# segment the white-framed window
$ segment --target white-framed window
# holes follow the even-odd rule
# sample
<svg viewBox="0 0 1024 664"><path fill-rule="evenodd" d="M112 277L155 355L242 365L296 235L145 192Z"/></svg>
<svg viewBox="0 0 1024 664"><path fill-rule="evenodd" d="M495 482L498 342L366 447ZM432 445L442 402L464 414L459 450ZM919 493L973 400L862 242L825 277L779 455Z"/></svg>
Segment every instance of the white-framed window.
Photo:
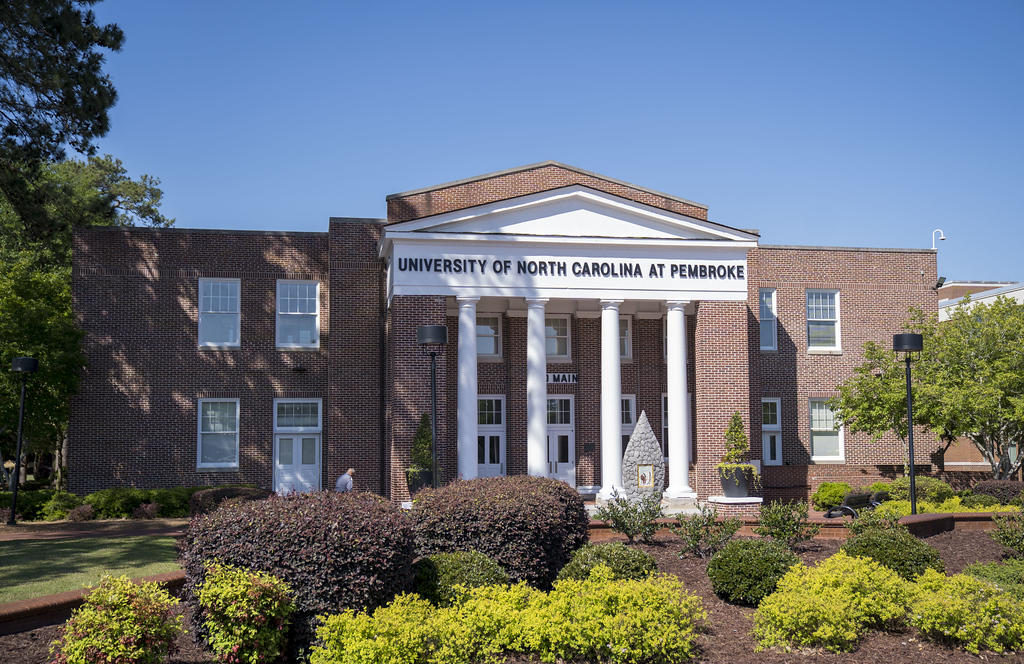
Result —
<svg viewBox="0 0 1024 664"><path fill-rule="evenodd" d="M502 353L501 340L501 318L499 314L478 315L476 321L477 349L478 358L492 359L500 358Z"/></svg>
<svg viewBox="0 0 1024 664"><path fill-rule="evenodd" d="M621 359L631 359L633 355L632 333L631 316L624 316L619 318L619 347Z"/></svg>
<svg viewBox="0 0 1024 664"><path fill-rule="evenodd" d="M839 290L806 290L807 306L807 336L808 348L812 350L839 351L841 347L840 324L840 305Z"/></svg>
<svg viewBox="0 0 1024 664"><path fill-rule="evenodd" d="M545 318L545 340L547 361L568 361L571 356L571 328L569 315L550 315Z"/></svg>
<svg viewBox="0 0 1024 664"><path fill-rule="evenodd" d="M237 468L239 457L239 399L209 398L202 398L198 400L197 447L197 468Z"/></svg>
<svg viewBox="0 0 1024 664"><path fill-rule="evenodd" d="M782 465L781 407L779 398L765 398L761 400L762 410L762 440L763 444L762 461L764 465Z"/></svg>
<svg viewBox="0 0 1024 664"><path fill-rule="evenodd" d="M809 399L810 436L811 444L811 461L839 461L844 460L844 445L842 428L836 425L834 413L828 406L828 399Z"/></svg>
<svg viewBox="0 0 1024 664"><path fill-rule="evenodd" d="M222 279L200 278L198 285L198 347L240 347L240 279Z"/></svg>
<svg viewBox="0 0 1024 664"><path fill-rule="evenodd" d="M277 280L277 289L276 344L278 348L319 348L320 343L319 332L319 281Z"/></svg>
<svg viewBox="0 0 1024 664"><path fill-rule="evenodd" d="M760 313L760 349L770 351L777 350L777 327L776 290L769 288L759 289Z"/></svg>
<svg viewBox="0 0 1024 664"><path fill-rule="evenodd" d="M504 396L496 395L489 395L478 398L478 426L500 426L504 427L503 417L504 413Z"/></svg>
<svg viewBox="0 0 1024 664"><path fill-rule="evenodd" d="M278 398L274 400L273 424L275 431L286 432L320 432L322 428L322 399L294 398Z"/></svg>
<svg viewBox="0 0 1024 664"><path fill-rule="evenodd" d="M624 453L635 427L637 418L636 409L636 400L635 395L629 395L625 394L621 396L621 425L622 453Z"/></svg>

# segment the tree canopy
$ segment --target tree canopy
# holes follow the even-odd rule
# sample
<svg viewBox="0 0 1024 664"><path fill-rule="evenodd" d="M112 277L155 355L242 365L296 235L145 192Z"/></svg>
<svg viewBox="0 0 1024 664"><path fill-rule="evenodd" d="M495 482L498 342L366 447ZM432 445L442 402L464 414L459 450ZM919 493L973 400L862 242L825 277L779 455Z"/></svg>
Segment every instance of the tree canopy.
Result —
<svg viewBox="0 0 1024 664"><path fill-rule="evenodd" d="M953 311L949 320L941 322L934 316L913 309L906 329L924 335L924 349L913 365L914 422L944 439L968 438L989 463L996 478L1008 478L1018 471L1024 459L1017 451L1024 438L1024 304L1007 297L998 297L991 303L974 303L968 298ZM904 440L907 433L904 373L902 363L894 352L869 342L865 347L865 362L855 370L854 375L839 387L840 395L832 403L838 418L851 431L865 431L877 438L889 431L895 431Z"/></svg>

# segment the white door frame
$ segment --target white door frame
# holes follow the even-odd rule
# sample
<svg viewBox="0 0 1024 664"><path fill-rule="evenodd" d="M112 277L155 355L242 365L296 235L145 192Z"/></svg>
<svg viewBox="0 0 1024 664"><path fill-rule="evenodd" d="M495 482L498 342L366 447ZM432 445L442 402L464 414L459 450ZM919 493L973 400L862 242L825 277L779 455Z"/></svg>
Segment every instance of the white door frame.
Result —
<svg viewBox="0 0 1024 664"><path fill-rule="evenodd" d="M290 437L293 441L293 467L300 464L302 438L315 438L315 469L309 482L309 486L304 488L310 491L317 491L321 489L323 467L322 460L322 428L323 414L322 399L316 398L275 398L273 402L273 427L274 431L272 440L273 454L273 489L277 492L287 492L297 490L293 487L285 486L279 461L280 439ZM283 427L278 425L278 406L282 403L317 403L317 426L297 427Z"/></svg>
<svg viewBox="0 0 1024 664"><path fill-rule="evenodd" d="M575 395L567 394L547 394L547 400L568 399L570 419L569 424L548 424L546 433L548 461L548 477L561 480L573 487L576 486L575 420ZM557 451L552 455L553 445L557 445L557 439L553 442L551 436L568 435L568 462L558 463L557 458Z"/></svg>
<svg viewBox="0 0 1024 664"><path fill-rule="evenodd" d="M506 426L507 419L505 395L489 394L478 394L478 401L486 399L499 401L501 405L501 425L478 423L478 445L477 449L478 477L484 477L503 476L507 474L507 459ZM494 436L498 436L500 440L499 447L499 459L496 463L484 464L479 462L479 444L482 437L485 448L485 456L488 452L489 439Z"/></svg>

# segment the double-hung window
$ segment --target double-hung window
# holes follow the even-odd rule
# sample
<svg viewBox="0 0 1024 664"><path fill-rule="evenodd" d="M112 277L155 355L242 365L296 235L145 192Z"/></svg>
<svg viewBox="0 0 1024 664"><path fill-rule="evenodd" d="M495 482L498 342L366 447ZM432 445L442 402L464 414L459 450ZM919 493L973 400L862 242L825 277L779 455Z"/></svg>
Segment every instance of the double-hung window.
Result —
<svg viewBox="0 0 1024 664"><path fill-rule="evenodd" d="M240 343L240 279L216 279L200 278L199 283L198 312L198 347L238 347Z"/></svg>
<svg viewBox="0 0 1024 664"><path fill-rule="evenodd" d="M760 311L760 349L763 351L772 351L777 350L777 326L776 303L776 289L759 289Z"/></svg>
<svg viewBox="0 0 1024 664"><path fill-rule="evenodd" d="M277 307L276 344L278 348L319 348L319 282L313 281L277 280Z"/></svg>
<svg viewBox="0 0 1024 664"><path fill-rule="evenodd" d="M782 445L780 411L780 398L764 398L762 402L762 430L763 452L762 460L764 465L782 465Z"/></svg>
<svg viewBox="0 0 1024 664"><path fill-rule="evenodd" d="M198 423L197 468L237 468L239 456L239 399L202 398L198 400Z"/></svg>
<svg viewBox="0 0 1024 664"><path fill-rule="evenodd" d="M840 309L839 292L835 290L806 290L807 304L807 341L809 350L836 351L841 350L840 337Z"/></svg>
<svg viewBox="0 0 1024 664"><path fill-rule="evenodd" d="M476 320L477 352L478 358L491 359L500 358L502 353L501 342L501 317L497 315L478 315Z"/></svg>
<svg viewBox="0 0 1024 664"><path fill-rule="evenodd" d="M621 425L622 450L623 455L625 451L636 424L636 406L635 395L622 395L621 400Z"/></svg>
<svg viewBox="0 0 1024 664"><path fill-rule="evenodd" d="M557 315L545 317L545 341L547 361L569 361L571 356L570 319L569 315Z"/></svg>
<svg viewBox="0 0 1024 664"><path fill-rule="evenodd" d="M842 461L844 457L843 434L841 427L836 425L834 414L828 405L828 401L824 399L810 399L809 404L809 411L812 461Z"/></svg>
<svg viewBox="0 0 1024 664"><path fill-rule="evenodd" d="M625 316L619 318L619 341L620 359L632 359L632 338L631 317Z"/></svg>

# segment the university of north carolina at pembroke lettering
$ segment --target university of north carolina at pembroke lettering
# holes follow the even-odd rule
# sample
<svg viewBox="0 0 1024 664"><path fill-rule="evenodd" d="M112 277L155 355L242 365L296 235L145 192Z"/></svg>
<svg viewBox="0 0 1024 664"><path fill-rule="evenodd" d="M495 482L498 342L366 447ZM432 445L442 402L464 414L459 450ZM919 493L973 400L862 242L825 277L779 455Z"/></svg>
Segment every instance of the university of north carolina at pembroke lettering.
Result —
<svg viewBox="0 0 1024 664"><path fill-rule="evenodd" d="M398 270L402 272L426 272L464 274L512 274L542 276L566 276L570 273L576 277L597 277L662 278L666 276L673 278L706 279L745 279L745 265L674 263L652 263L646 273L638 262L527 260L497 259L493 260L464 258L397 258Z"/></svg>

